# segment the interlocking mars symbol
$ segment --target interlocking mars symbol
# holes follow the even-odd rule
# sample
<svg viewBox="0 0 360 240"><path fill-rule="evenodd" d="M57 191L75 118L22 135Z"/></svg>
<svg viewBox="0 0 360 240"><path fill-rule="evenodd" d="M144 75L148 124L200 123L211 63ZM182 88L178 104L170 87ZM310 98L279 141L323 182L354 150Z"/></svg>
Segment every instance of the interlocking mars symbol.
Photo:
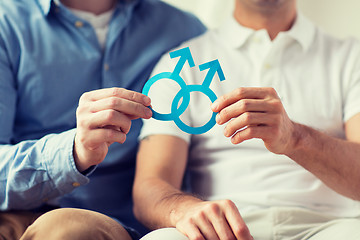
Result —
<svg viewBox="0 0 360 240"><path fill-rule="evenodd" d="M173 72L163 72L154 76L147 81L142 92L144 95L148 95L151 87L157 81L164 79L169 79L175 81L181 88L174 98L171 104L171 113L159 113L152 108L151 109L153 113L153 118L164 121L174 121L175 123L181 130L190 134L202 134L210 130L216 123L215 117L217 113L213 113L211 119L204 125L199 127L195 127L187 125L180 119L180 117L188 107L190 102L190 92L200 92L204 94L213 102L217 99L216 94L210 89L210 85L216 73L218 74L220 81L226 80L218 60L214 60L203 64L199 66L199 70L202 71L209 69L203 82L201 85L187 85L180 75L180 73L184 67L185 63L188 62L190 67L196 67L190 51L189 46L172 52L170 52L170 58L180 58ZM182 98L180 106L179 103Z"/></svg>

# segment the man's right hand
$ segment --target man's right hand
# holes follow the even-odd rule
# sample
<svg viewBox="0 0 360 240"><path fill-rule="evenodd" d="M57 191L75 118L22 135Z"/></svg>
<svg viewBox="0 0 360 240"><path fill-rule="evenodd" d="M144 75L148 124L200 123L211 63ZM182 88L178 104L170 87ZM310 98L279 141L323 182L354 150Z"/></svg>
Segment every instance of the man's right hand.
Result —
<svg viewBox="0 0 360 240"><path fill-rule="evenodd" d="M219 201L201 201L196 203L192 203L191 206L187 206L184 212L179 212L173 211L171 214L171 220L178 230L187 236L191 240L216 240L220 239L235 240L252 240L253 238L250 233L237 208L233 202L229 200L221 200Z"/></svg>
<svg viewBox="0 0 360 240"><path fill-rule="evenodd" d="M149 119L152 115L152 111L147 107L150 106L150 98L140 93L120 88L107 88L84 93L80 99L76 114L77 120L77 132L75 137L74 150L74 157L77 168L81 172L93 165L97 165L103 161L108 151L109 146L115 142L124 143L126 139L126 134L130 131L131 125L131 120L142 118Z"/></svg>

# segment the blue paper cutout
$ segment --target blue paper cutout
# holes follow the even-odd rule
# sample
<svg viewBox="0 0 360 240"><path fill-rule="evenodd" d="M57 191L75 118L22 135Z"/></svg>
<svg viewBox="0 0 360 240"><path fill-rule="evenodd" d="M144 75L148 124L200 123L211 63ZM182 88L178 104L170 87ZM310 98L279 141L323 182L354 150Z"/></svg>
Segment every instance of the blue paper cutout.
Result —
<svg viewBox="0 0 360 240"><path fill-rule="evenodd" d="M190 92L203 92L213 103L217 98L216 94L210 89L210 85L216 73L218 74L220 81L226 80L218 59L203 64L199 66L199 70L202 71L209 69L203 82L202 85L187 85L180 75L181 72L186 62L188 62L191 69L195 65L189 46L172 52L170 52L170 58L180 58L173 72L165 72L157 74L148 80L145 85L142 92L144 95L148 95L150 89L153 84L159 80L164 79L169 79L173 80L179 84L181 88L174 98L171 107L171 113L164 114L156 112L154 109L150 108L153 113L153 118L164 121L174 121L175 123L181 130L190 134L202 134L210 130L216 123L215 117L217 113L213 113L211 119L204 125L200 127L194 127L186 125L185 123L181 121L180 116L184 113L190 102ZM182 102L179 107L178 105L178 104L182 98Z"/></svg>

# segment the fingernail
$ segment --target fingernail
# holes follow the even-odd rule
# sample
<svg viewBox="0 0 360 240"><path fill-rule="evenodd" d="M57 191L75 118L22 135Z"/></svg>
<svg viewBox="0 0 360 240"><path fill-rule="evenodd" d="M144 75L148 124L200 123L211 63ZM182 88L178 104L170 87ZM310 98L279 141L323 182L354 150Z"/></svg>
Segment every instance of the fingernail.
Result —
<svg viewBox="0 0 360 240"><path fill-rule="evenodd" d="M225 127L223 132L225 137L229 137L229 136L228 132L226 128Z"/></svg>
<svg viewBox="0 0 360 240"><path fill-rule="evenodd" d="M147 106L149 106L151 104L151 100L148 96L144 96L143 99L144 104Z"/></svg>
<svg viewBox="0 0 360 240"><path fill-rule="evenodd" d="M211 109L215 112L217 112L219 105L217 101L215 101L215 102L211 104Z"/></svg>
<svg viewBox="0 0 360 240"><path fill-rule="evenodd" d="M152 117L152 113L151 109L147 108L147 111L146 109L145 114L147 118L151 118Z"/></svg>
<svg viewBox="0 0 360 240"><path fill-rule="evenodd" d="M217 114L216 117L216 122L219 124L221 124L221 119L220 114Z"/></svg>

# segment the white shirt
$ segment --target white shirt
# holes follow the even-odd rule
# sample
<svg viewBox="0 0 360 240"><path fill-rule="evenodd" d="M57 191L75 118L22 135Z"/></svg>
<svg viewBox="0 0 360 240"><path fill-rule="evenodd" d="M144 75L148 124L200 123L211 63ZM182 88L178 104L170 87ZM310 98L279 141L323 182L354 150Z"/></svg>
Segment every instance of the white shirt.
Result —
<svg viewBox="0 0 360 240"><path fill-rule="evenodd" d="M114 12L115 8L113 8L108 11L98 15L94 14L90 12L80 10L67 7L74 15L86 21L93 27L98 40L99 44L102 49L104 49L106 44L107 34L109 29L109 25ZM62 3L58 0L55 1L56 4L60 4Z"/></svg>
<svg viewBox="0 0 360 240"><path fill-rule="evenodd" d="M290 31L280 33L272 42L265 30L256 31L240 26L232 17L224 26L217 30L210 31L199 37L184 44L180 48L190 46L196 67L190 69L186 63L181 73L182 78L189 84L201 84L207 71L199 72L199 65L218 58L227 79L221 83L216 75L210 87L218 97L240 87L252 86L265 87L274 87L281 99L287 113L293 121L304 124L335 137L345 139L344 123L360 111L360 45L354 40L338 40L325 34L300 14ZM179 130L173 122L167 122L151 119L145 121L140 138L155 134L167 134L180 137L191 144L188 167L190 173L192 190L209 200L232 199L242 212L274 206L291 206L302 207L339 216L360 216L360 203L344 197L329 188L313 175L286 156L273 154L267 150L261 140L253 139L235 146L223 134L224 126L217 125L205 134L191 136ZM202 126L209 120L211 115L210 100L200 93L192 93L189 107L181 117L186 124L193 126ZM169 113L172 101L180 87L169 79L155 83L150 91L153 108L160 113ZM159 62L153 73L172 72L178 59L171 59L167 53Z"/></svg>

